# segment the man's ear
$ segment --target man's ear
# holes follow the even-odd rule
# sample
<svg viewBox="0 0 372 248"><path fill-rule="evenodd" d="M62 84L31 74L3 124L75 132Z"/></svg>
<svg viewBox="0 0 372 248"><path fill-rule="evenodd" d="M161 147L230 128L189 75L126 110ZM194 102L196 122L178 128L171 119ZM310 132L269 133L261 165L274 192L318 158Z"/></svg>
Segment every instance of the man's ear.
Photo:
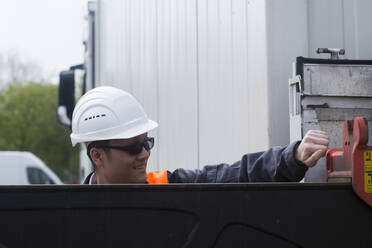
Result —
<svg viewBox="0 0 372 248"><path fill-rule="evenodd" d="M91 158L94 163L98 168L103 167L104 163L103 162L104 151L103 150L99 148L93 147L92 149L91 147L90 154Z"/></svg>

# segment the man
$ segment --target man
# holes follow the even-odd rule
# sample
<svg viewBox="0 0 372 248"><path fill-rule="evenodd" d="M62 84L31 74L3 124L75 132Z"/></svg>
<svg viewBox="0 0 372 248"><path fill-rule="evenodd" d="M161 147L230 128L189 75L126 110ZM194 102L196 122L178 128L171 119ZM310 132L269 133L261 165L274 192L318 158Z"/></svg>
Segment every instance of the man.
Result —
<svg viewBox="0 0 372 248"><path fill-rule="evenodd" d="M223 164L206 166L201 170L192 170L178 169L173 172L165 170L157 172L146 172L147 162L150 156L150 151L154 144L154 139L147 136L148 132L159 125L155 122L148 119L142 107L133 96L122 90L111 87L98 87L86 93L78 102L73 112L71 141L74 147L79 142L86 143L87 153L95 168L95 172L91 173L83 183L88 184L139 184L148 183L152 184L167 183L190 183L245 182L299 181L303 178L308 168L314 166L321 157L325 156L329 142L329 139L325 132L312 130L308 132L302 141L295 142L284 147L275 147L263 152L248 154L244 155L241 160L231 165Z"/></svg>

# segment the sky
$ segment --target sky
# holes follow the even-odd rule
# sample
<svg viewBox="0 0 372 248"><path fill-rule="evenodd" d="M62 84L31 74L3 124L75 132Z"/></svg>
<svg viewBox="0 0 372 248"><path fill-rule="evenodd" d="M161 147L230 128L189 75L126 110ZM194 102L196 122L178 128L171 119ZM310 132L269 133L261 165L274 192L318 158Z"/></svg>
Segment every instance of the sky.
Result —
<svg viewBox="0 0 372 248"><path fill-rule="evenodd" d="M58 81L58 75L61 70L67 69L72 65L78 64L83 62L83 43L85 21L87 0L0 0L0 54L5 55L16 53L19 58L25 62L31 62L40 65L42 74L54 82Z"/></svg>

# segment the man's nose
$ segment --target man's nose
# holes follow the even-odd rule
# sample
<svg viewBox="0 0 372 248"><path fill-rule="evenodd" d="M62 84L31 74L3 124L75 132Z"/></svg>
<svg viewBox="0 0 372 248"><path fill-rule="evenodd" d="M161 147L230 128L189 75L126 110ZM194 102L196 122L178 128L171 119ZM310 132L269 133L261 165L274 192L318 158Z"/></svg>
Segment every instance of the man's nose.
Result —
<svg viewBox="0 0 372 248"><path fill-rule="evenodd" d="M138 154L137 158L138 160L142 160L147 159L150 155L150 151L146 150L143 146L142 149L140 153Z"/></svg>

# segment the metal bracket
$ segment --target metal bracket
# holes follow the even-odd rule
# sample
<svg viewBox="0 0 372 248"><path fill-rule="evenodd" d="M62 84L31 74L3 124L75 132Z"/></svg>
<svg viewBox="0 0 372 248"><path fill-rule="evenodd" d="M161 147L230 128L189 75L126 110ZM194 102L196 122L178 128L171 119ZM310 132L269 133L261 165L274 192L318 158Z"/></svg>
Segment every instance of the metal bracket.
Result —
<svg viewBox="0 0 372 248"><path fill-rule="evenodd" d="M300 98L302 91L301 76L299 75L297 75L292 78L289 79L289 100L290 114L291 116L300 114L301 108Z"/></svg>
<svg viewBox="0 0 372 248"><path fill-rule="evenodd" d="M345 53L345 49L335 48L317 48L316 51L316 53L320 54L323 53L330 53L330 59L333 60L337 60L339 59L339 55L344 55Z"/></svg>

